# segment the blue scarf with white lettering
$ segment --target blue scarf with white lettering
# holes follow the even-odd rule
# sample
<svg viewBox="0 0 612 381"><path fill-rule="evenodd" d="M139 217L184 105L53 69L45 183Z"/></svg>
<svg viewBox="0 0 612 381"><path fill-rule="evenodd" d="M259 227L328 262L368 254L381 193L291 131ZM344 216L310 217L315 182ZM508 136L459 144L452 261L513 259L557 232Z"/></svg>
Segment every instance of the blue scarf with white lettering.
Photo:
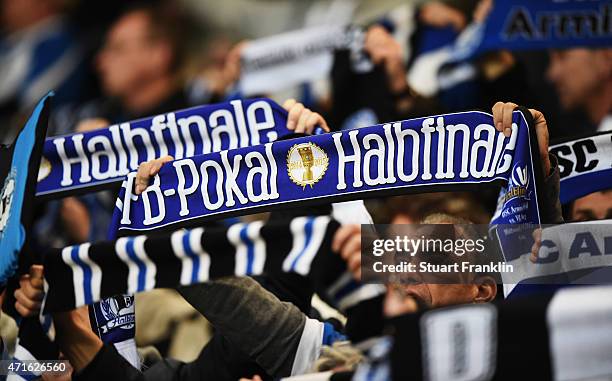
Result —
<svg viewBox="0 0 612 381"><path fill-rule="evenodd" d="M511 1L495 1L491 12L483 23L473 23L461 33L451 50L451 63L470 59L488 51L497 51L501 49L515 51L541 49L563 49L577 47L612 47L612 6L609 2L596 0L592 1L571 0L567 1L543 0L515 0Z"/></svg>
<svg viewBox="0 0 612 381"><path fill-rule="evenodd" d="M561 180L560 199L562 204L566 204L576 199L598 191L612 189L612 132L608 131L581 137L572 138L553 144L550 148L549 152L555 155L558 160Z"/></svg>
<svg viewBox="0 0 612 381"><path fill-rule="evenodd" d="M196 107L123 123L92 131L48 138L45 142L38 183L36 191L37 196L62 197L77 190L90 192L113 183L120 183L129 172L136 170L140 163L167 155L179 159L212 152L267 143L291 133L286 127L287 112L273 101L266 99L249 99Z"/></svg>
<svg viewBox="0 0 612 381"><path fill-rule="evenodd" d="M538 182L542 177L534 131L530 126L531 115L517 110L513 116L512 135L508 139L494 129L492 115L481 112L463 112L373 126L354 130L293 139L191 157L165 164L145 192L137 196L133 193L135 173L127 175L113 217L113 227L120 235L181 226L197 225L206 220L302 205L326 204L344 200L460 188L473 188L487 184L503 185L497 212L491 224L539 223Z"/></svg>

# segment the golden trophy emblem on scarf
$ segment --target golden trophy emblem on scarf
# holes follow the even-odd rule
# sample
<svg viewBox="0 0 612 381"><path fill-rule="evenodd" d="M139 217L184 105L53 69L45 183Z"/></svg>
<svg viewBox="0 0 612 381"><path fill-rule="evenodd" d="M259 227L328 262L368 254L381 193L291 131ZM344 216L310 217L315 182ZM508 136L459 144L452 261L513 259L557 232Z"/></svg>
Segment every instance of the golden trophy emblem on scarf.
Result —
<svg viewBox="0 0 612 381"><path fill-rule="evenodd" d="M301 158L303 167L304 167L304 171L302 177L302 181L306 183L312 181L313 178L312 167L314 163L314 159L312 149L309 145L305 147L298 147L298 152Z"/></svg>
<svg viewBox="0 0 612 381"><path fill-rule="evenodd" d="M303 189L308 185L312 188L314 184L322 178L327 168L329 161L327 154L320 147L313 143L309 142L295 145L289 150L287 158L288 173L290 178L294 183L303 187Z"/></svg>

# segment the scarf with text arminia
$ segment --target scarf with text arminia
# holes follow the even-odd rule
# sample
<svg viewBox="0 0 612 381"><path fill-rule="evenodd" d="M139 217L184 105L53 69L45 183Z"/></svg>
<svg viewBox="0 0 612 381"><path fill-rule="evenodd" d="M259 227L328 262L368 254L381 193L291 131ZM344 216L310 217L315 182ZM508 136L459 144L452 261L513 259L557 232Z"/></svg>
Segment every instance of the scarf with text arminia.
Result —
<svg viewBox="0 0 612 381"><path fill-rule="evenodd" d="M489 51L498 51L502 49L515 51L539 49L565 49L579 47L604 48L612 45L612 6L609 2L600 0L588 1L572 0L566 1L544 0L495 1L491 11L484 22L472 22L459 37L450 51L451 62L467 60Z"/></svg>
<svg viewBox="0 0 612 381"><path fill-rule="evenodd" d="M550 152L554 154L558 160L561 180L560 195L561 202L565 204L594 192L612 189L612 132L608 131L591 135L569 139L553 144L550 148Z"/></svg>
<svg viewBox="0 0 612 381"><path fill-rule="evenodd" d="M165 165L144 193L138 196L133 193L135 173L129 174L123 185L114 213L112 227L121 235L200 223L206 220L273 209L362 198L366 196L378 197L395 194L425 192L498 183L503 185L498 210L491 224L540 223L536 179L542 178L534 132L523 113L517 110L513 115L512 134L508 139L494 129L492 115L480 112L465 112L404 121L341 132L274 142L252 147L223 151L174 161Z"/></svg>
<svg viewBox="0 0 612 381"><path fill-rule="evenodd" d="M286 127L287 112L274 102L267 99L250 99L195 107L124 123L88 132L48 138L45 143L36 192L37 196L61 197L78 189L89 191L107 184L120 182L131 171L135 171L141 162L169 155L177 159L218 151L267 143L291 133Z"/></svg>

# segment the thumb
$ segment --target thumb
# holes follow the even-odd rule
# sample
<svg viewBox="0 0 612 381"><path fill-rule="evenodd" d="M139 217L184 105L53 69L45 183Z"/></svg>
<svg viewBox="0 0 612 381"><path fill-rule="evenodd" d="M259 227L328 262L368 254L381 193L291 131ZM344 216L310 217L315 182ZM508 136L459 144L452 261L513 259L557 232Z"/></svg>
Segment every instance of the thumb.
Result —
<svg viewBox="0 0 612 381"><path fill-rule="evenodd" d="M42 286L43 282L43 275L44 267L41 265L32 265L30 268L30 282L31 282L33 286L38 287Z"/></svg>

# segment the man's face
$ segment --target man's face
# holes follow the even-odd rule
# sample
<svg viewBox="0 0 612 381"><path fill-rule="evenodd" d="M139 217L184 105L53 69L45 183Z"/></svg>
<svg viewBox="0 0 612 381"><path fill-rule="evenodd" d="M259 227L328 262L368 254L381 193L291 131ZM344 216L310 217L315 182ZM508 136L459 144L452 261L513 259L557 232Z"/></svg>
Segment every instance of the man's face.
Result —
<svg viewBox="0 0 612 381"><path fill-rule="evenodd" d="M607 219L612 219L612 190L608 190L606 191L596 192L583 197L576 200L573 205L571 211L571 221L587 221Z"/></svg>
<svg viewBox="0 0 612 381"><path fill-rule="evenodd" d="M476 292L473 285L467 284L432 284L423 283L419 284L394 286L394 287L400 287L402 291L395 290L418 301L419 305L425 306L432 308L447 306L457 304L472 303Z"/></svg>
<svg viewBox="0 0 612 381"><path fill-rule="evenodd" d="M384 314L388 317L417 312L419 307L432 308L436 308L461 304L467 304L492 301L495 297L497 292L497 288L495 283L492 278L487 280L482 284L429 284L403 285L391 284L387 285L387 290L384 303Z"/></svg>
<svg viewBox="0 0 612 381"><path fill-rule="evenodd" d="M562 106L567 109L572 109L583 106L590 97L597 93L598 89L609 81L611 72L610 63L607 57L608 53L604 50L593 50L581 48L553 51L550 54L550 62L547 74L548 79L555 85Z"/></svg>
<svg viewBox="0 0 612 381"><path fill-rule="evenodd" d="M493 301L497 293L497 286L495 280L488 276L480 276L476 278L470 273L462 273L438 274L433 277L422 277L417 273L407 277L401 277L405 281L410 281L406 284L388 284L384 307L386 316L394 316L402 314L415 312L419 306L427 308L435 308L454 305ZM392 224L406 223L402 215L393 217ZM437 283L428 283L434 278L440 282ZM419 259L415 256L412 261L418 263ZM454 259L447 263L452 264ZM400 234L398 230L395 235ZM444 222L439 225L446 225Z"/></svg>
<svg viewBox="0 0 612 381"><path fill-rule="evenodd" d="M107 95L120 97L131 91L139 88L155 77L166 73L168 69L167 44L157 40L152 37L150 17L144 11L134 11L123 16L113 25L108 34L104 45L97 58L97 67L104 90Z"/></svg>

